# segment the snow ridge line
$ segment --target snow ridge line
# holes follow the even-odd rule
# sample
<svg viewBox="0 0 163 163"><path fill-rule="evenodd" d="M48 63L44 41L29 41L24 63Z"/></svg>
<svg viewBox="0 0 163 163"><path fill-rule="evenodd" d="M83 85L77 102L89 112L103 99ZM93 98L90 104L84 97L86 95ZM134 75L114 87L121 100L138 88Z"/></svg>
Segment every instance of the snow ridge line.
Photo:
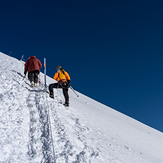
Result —
<svg viewBox="0 0 163 163"><path fill-rule="evenodd" d="M48 114L48 118L50 130L51 136L52 145L53 149L54 163L56 163L55 151L53 137L52 130L50 118L49 106L47 98L47 95L45 91L46 99L47 106Z"/></svg>

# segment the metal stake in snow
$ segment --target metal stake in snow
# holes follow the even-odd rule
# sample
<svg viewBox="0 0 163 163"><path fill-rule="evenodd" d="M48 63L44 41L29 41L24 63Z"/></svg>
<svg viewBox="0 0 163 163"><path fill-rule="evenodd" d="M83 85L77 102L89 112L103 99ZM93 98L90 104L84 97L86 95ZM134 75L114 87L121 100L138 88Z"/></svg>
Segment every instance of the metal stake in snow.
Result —
<svg viewBox="0 0 163 163"><path fill-rule="evenodd" d="M44 58L44 82L45 90L47 88L46 83L46 58Z"/></svg>
<svg viewBox="0 0 163 163"><path fill-rule="evenodd" d="M23 54L20 61L23 61L24 60L24 56Z"/></svg>
<svg viewBox="0 0 163 163"><path fill-rule="evenodd" d="M12 50L9 55L10 57L12 53Z"/></svg>

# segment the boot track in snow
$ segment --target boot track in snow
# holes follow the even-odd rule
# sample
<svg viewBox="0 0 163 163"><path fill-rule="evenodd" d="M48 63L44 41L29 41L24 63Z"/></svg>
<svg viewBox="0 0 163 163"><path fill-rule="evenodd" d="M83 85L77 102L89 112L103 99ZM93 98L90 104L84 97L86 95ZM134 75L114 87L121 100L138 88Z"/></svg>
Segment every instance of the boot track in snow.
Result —
<svg viewBox="0 0 163 163"><path fill-rule="evenodd" d="M55 163L54 156L53 157L52 143L50 131L50 126L48 119L48 114L46 101L44 93L38 90L31 90L27 100L27 105L29 109L30 113L30 134L29 132L30 141L28 147L28 154L31 161L32 163L36 158L40 157L42 163Z"/></svg>

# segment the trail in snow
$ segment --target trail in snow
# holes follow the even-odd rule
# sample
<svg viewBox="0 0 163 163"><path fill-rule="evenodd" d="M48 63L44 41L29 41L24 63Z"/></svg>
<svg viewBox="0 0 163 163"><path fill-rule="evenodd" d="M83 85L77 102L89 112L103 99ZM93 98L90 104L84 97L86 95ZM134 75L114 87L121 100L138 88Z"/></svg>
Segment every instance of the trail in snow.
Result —
<svg viewBox="0 0 163 163"><path fill-rule="evenodd" d="M31 92L28 97L27 100L27 105L29 109L30 115L30 131L29 136L30 134L30 140L28 148L29 149L28 154L30 156L30 160L34 161L32 160L35 158L38 160L39 155L43 154L43 159L39 161L42 162L54 162L54 158L52 148L52 142L50 132L49 122L48 119L47 106L45 98L44 92L40 90L31 90ZM41 151L38 150L40 149ZM41 143L41 147L40 145Z"/></svg>

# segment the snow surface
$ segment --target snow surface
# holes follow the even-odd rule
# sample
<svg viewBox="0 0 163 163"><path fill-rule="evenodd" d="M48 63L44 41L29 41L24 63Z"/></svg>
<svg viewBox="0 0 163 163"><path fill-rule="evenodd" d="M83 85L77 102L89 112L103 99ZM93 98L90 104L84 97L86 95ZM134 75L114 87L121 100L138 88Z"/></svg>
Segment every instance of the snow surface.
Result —
<svg viewBox="0 0 163 163"><path fill-rule="evenodd" d="M0 163L74 163L163 163L163 133L160 132L137 121L108 107L85 96L79 93L79 98L77 98L73 92L69 89L70 99L70 108L65 108L62 104L64 100L61 89L55 90L55 100L49 98L48 93L43 90L43 86L41 85L37 88L30 88L28 79L23 80L24 62L0 53ZM55 81L49 77L47 77L47 84L54 83ZM43 74L41 74L41 82L43 82Z"/></svg>

